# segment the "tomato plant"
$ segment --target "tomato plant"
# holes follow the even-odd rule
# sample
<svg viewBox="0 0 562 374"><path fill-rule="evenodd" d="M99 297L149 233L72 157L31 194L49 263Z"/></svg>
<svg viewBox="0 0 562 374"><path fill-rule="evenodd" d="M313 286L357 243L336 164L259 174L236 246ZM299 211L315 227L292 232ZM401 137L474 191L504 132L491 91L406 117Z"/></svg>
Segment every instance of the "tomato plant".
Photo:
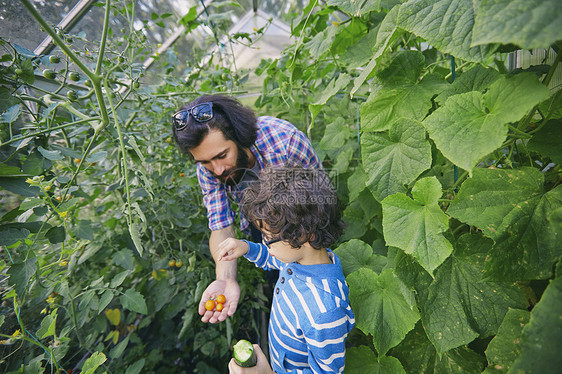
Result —
<svg viewBox="0 0 562 374"><path fill-rule="evenodd" d="M256 310L262 307L255 289L260 282L260 272L252 266L240 266L243 303L234 317L219 325L205 326L196 316L201 293L214 277L213 262L208 251L208 228L194 167L167 139L171 137L169 115L195 96L195 87L186 84L175 72L175 62L157 58L154 68L168 72L152 80L141 63L154 52L141 29L134 28L137 14L134 2L105 2L102 23L113 16L128 27L128 33L110 38L107 28L96 46L98 53L91 53L95 40L84 47L80 35L65 34L47 24L29 1L22 1L59 48L52 56L38 56L0 38L4 65L0 66L0 110L2 114L0 184L3 201L0 223L2 309L0 316L0 366L8 372L21 370L62 372L70 370L120 372L224 372L229 360L229 346L234 335L256 340L259 326L255 320ZM175 262L173 271L164 270L172 257ZM181 173L183 177L171 183L171 179Z"/></svg>

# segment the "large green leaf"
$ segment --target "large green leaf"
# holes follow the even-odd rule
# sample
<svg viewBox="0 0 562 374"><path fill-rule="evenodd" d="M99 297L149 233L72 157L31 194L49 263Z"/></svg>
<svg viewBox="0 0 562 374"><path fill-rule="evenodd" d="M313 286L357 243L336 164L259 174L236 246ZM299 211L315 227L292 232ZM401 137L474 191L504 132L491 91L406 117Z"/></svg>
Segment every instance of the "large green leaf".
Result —
<svg viewBox="0 0 562 374"><path fill-rule="evenodd" d="M0 177L0 187L13 193L18 194L25 197L32 197L39 196L42 190L37 186L32 186L25 182L25 178Z"/></svg>
<svg viewBox="0 0 562 374"><path fill-rule="evenodd" d="M425 130L419 122L405 119L400 119L391 126L389 133L366 133L361 137L363 166L368 176L367 184L375 197L379 201L392 194L406 191L406 185L414 181L420 174L431 166L432 159L431 152L431 145L427 139Z"/></svg>
<svg viewBox="0 0 562 374"><path fill-rule="evenodd" d="M540 129L534 134L527 144L527 148L549 158L554 162L558 164L562 164L562 120L550 120Z"/></svg>
<svg viewBox="0 0 562 374"><path fill-rule="evenodd" d="M378 275L370 269L362 268L347 276L347 281L350 288L350 301L355 314L357 327L366 334L372 334L374 338L374 345L380 355L384 355L389 349L399 343L414 326L419 319L419 315L414 300L412 292L395 276L390 268Z"/></svg>
<svg viewBox="0 0 562 374"><path fill-rule="evenodd" d="M37 263L37 257L28 257L25 261L11 265L7 272L9 275L9 284L13 286L18 296L22 298L25 291L28 283L31 278L36 272L38 268Z"/></svg>
<svg viewBox="0 0 562 374"><path fill-rule="evenodd" d="M37 336L41 339L50 336L56 336L56 330L57 311L53 310L50 314L45 316L41 322L40 328L37 332Z"/></svg>
<svg viewBox="0 0 562 374"><path fill-rule="evenodd" d="M103 364L107 359L103 352L94 352L84 363L83 367L82 368L82 373L85 374L93 374L99 366Z"/></svg>
<svg viewBox="0 0 562 374"><path fill-rule="evenodd" d="M121 303L124 308L141 314L147 314L147 306L143 295L138 291L134 289L128 289L120 298Z"/></svg>
<svg viewBox="0 0 562 374"><path fill-rule="evenodd" d="M479 64L474 67L465 71L445 90L437 96L436 101L443 105L448 97L458 94L474 91L478 91L482 92L490 86L494 82L501 77L497 70L490 68L486 68Z"/></svg>
<svg viewBox="0 0 562 374"><path fill-rule="evenodd" d="M366 187L366 182L368 177L363 168L361 164L359 164L348 178L347 181L347 185L349 192L349 200L355 200L359 195Z"/></svg>
<svg viewBox="0 0 562 374"><path fill-rule="evenodd" d="M328 0L327 3L328 6L337 6L341 10L345 12L354 17L359 17L373 11L379 11L383 9L389 9L401 2L398 0L364 0L360 1L338 0Z"/></svg>
<svg viewBox="0 0 562 374"><path fill-rule="evenodd" d="M352 347L346 351L345 373L352 374L363 374L367 373L372 374L406 374L399 360L393 357L387 356L375 356L374 352L367 346L359 346L357 347Z"/></svg>
<svg viewBox="0 0 562 374"><path fill-rule="evenodd" d="M373 83L374 91L369 97L367 101L361 105L361 127L363 131L383 131L389 129L393 122L401 118L406 118L421 121L427 114L432 105L431 98L447 87L447 83L441 78L430 74L426 75L420 81L419 77L423 69L425 62L424 55L417 51L401 51L394 59L390 65L379 73Z"/></svg>
<svg viewBox="0 0 562 374"><path fill-rule="evenodd" d="M350 129L346 123L344 118L339 117L334 121L327 124L325 130L324 135L320 142L320 149L332 149L336 148L341 149L351 134Z"/></svg>
<svg viewBox="0 0 562 374"><path fill-rule="evenodd" d="M438 200L442 194L440 182L434 177L420 179L415 185L412 191L414 200L401 193L389 196L382 201L383 211L383 230L387 246L397 247L414 256L419 262L430 274L449 256L453 249L451 244L442 234L448 227L448 216L442 212L438 204Z"/></svg>
<svg viewBox="0 0 562 374"><path fill-rule="evenodd" d="M340 63L346 65L348 69L355 69L361 67L369 62L373 55L372 47L375 46L379 27L375 27L367 33L357 42L347 48L344 52L340 54Z"/></svg>
<svg viewBox="0 0 562 374"><path fill-rule="evenodd" d="M321 92L322 94L319 99L315 101L312 105L325 105L329 99L335 95L349 84L350 80L349 75L345 74L340 74L337 78L333 78L328 84Z"/></svg>
<svg viewBox="0 0 562 374"><path fill-rule="evenodd" d="M17 97L13 96L11 92L8 88L4 86L0 86L0 113L1 113L5 111L11 107L18 104L20 101Z"/></svg>
<svg viewBox="0 0 562 374"><path fill-rule="evenodd" d="M540 109L543 115L551 119L558 119L562 118L562 90L559 90L554 94L547 100L543 102L539 105L539 109Z"/></svg>
<svg viewBox="0 0 562 374"><path fill-rule="evenodd" d="M562 365L562 277L560 273L562 266L559 265L557 271L557 278L551 281L549 285L544 292L540 301L532 310L529 324L524 327L521 339L521 353L518 359L514 362L511 372L516 373L554 373L559 372Z"/></svg>
<svg viewBox="0 0 562 374"><path fill-rule="evenodd" d="M514 44L523 49L546 48L557 41L562 40L562 8L559 0L482 0L475 18L474 29L471 46L491 43Z"/></svg>
<svg viewBox="0 0 562 374"><path fill-rule="evenodd" d="M520 354L520 340L523 328L529 321L530 314L527 310L513 309L509 309L496 335L489 344L486 350L486 355L489 367L493 367L498 372L502 372L507 373L513 363Z"/></svg>
<svg viewBox="0 0 562 374"><path fill-rule="evenodd" d="M353 239L342 244L334 251L339 257L341 261L344 274L346 276L361 268L367 268L372 270L379 274L387 263L387 257L380 255L373 254L373 247L362 241L357 239Z"/></svg>
<svg viewBox="0 0 562 374"><path fill-rule="evenodd" d="M456 243L454 253L435 271L435 280L429 287L427 298L420 301L421 318L425 329L430 340L440 354L459 346L467 344L479 336L486 337L495 335L509 307L526 308L526 298L524 292L510 282L481 282L481 278L487 253L493 244L492 240L477 234L473 235L465 234Z"/></svg>
<svg viewBox="0 0 562 374"><path fill-rule="evenodd" d="M8 246L25 239L29 236L30 232L28 229L24 228L19 229L19 228L0 226L0 246Z"/></svg>
<svg viewBox="0 0 562 374"><path fill-rule="evenodd" d="M421 324L417 324L415 329L408 333L405 339L396 347L391 350L391 354L399 359L407 373L412 374L446 374L455 373L480 374L485 363L484 357L464 346L453 349L446 352L442 355L438 354L435 348L428 339Z"/></svg>
<svg viewBox="0 0 562 374"><path fill-rule="evenodd" d="M448 53L464 60L480 62L487 60L495 50L497 46L490 45L471 47L474 19L474 6L472 1L444 0L411 0L401 5L398 17L396 21L399 27L425 39L428 43L444 53Z"/></svg>
<svg viewBox="0 0 562 374"><path fill-rule="evenodd" d="M430 136L444 156L460 167L471 172L481 159L500 147L503 143L507 135L508 123L518 120L537 104L549 96L548 88L538 81L536 75L529 73L526 73L496 80L485 94L476 91L455 95L448 98L443 106L435 111L422 122L428 130Z"/></svg>
<svg viewBox="0 0 562 374"><path fill-rule="evenodd" d="M552 265L561 254L560 239L561 232L550 218L555 209L562 205L562 185L546 193L543 192L544 175L535 168L525 168L518 170L482 169L476 168L473 177L464 182L457 196L448 209L448 214L470 225L478 227L487 236L495 240L495 244L490 253L486 266L487 277L491 279L508 279L513 280L547 278L552 274Z"/></svg>
<svg viewBox="0 0 562 374"><path fill-rule="evenodd" d="M318 58L329 51L332 44L334 40L335 35L342 29L337 26L331 25L325 29L317 34L309 41L305 44L305 48L309 51L311 55Z"/></svg>

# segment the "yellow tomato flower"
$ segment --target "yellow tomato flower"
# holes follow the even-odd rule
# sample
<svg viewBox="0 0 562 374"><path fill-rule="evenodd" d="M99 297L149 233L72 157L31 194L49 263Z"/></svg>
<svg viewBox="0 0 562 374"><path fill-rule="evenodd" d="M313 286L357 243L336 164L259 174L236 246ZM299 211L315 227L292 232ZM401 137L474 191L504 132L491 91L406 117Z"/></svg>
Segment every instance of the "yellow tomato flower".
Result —
<svg viewBox="0 0 562 374"><path fill-rule="evenodd" d="M66 211L62 212L59 212L59 215L61 218L65 218L67 216L68 212Z"/></svg>

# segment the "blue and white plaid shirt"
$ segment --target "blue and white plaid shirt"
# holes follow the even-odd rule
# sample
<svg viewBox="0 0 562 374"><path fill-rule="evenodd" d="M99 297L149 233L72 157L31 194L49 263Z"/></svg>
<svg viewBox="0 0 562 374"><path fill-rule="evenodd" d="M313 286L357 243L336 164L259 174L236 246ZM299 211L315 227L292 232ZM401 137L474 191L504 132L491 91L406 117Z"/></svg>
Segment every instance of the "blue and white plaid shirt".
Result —
<svg viewBox="0 0 562 374"><path fill-rule="evenodd" d="M261 170L266 166L300 166L306 168L321 168L321 164L307 136L290 123L284 120L268 116L264 116L257 119L258 132L256 142L249 148L257 160ZM236 194L238 188L225 185L218 180L203 166L197 163L197 173L203 196L203 202L207 209L207 215L209 223L209 228L213 231L228 227L234 223L236 214L232 208L229 196ZM250 223L241 215L241 229L246 230Z"/></svg>

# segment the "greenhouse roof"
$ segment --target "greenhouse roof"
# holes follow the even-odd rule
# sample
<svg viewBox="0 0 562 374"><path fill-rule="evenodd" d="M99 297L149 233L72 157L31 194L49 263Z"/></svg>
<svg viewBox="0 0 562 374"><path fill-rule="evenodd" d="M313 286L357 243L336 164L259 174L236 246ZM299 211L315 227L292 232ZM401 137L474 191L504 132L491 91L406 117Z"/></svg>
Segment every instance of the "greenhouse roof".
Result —
<svg viewBox="0 0 562 374"><path fill-rule="evenodd" d="M147 41L155 50L155 56L160 56L172 47L176 52L178 61L187 61L195 48L212 51L223 49L224 54L230 58L224 63L234 70L255 68L262 58L276 58L290 42L290 28L286 23L293 17L291 12L302 9L304 0L250 0L228 1L166 0L140 0L135 3L135 29L143 31ZM33 0L33 4L45 19L62 31L76 37L73 45L81 45L86 51L91 41L99 40L102 34L104 11L104 2L93 0L59 0L53 1ZM3 38L13 43L25 53L31 52L35 55L49 54L56 50L51 37L42 32L39 25L20 2L16 0L0 0L0 23ZM230 46L225 36L216 41L213 30L216 21L229 26L226 35L252 34L251 47L244 43L234 43ZM110 21L110 35L118 36L128 33L126 15L117 13ZM148 70L154 61L154 56L148 56L142 63ZM187 20L198 21L196 27ZM256 30L263 31L258 34Z"/></svg>

